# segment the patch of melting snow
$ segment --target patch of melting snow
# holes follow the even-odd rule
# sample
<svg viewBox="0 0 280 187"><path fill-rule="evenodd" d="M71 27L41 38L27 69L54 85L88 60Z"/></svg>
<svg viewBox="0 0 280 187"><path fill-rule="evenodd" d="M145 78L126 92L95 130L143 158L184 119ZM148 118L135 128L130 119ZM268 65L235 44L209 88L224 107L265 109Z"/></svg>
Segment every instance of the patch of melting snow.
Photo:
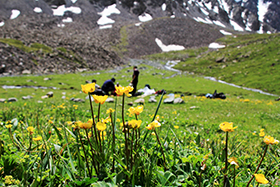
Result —
<svg viewBox="0 0 280 187"><path fill-rule="evenodd" d="M219 31L224 35L232 35L232 33L222 30Z"/></svg>
<svg viewBox="0 0 280 187"><path fill-rule="evenodd" d="M71 6L73 7L70 7L66 8L65 5L62 5L56 8L57 9L52 9L53 11L53 15L56 16L63 16L66 11L69 11L76 14L80 14L82 12L81 9L82 8Z"/></svg>
<svg viewBox="0 0 280 187"><path fill-rule="evenodd" d="M102 25L104 26L99 26L99 29L105 29L112 28L112 25Z"/></svg>
<svg viewBox="0 0 280 187"><path fill-rule="evenodd" d="M67 18L62 20L63 23L68 23L73 22L73 19L69 17Z"/></svg>
<svg viewBox="0 0 280 187"><path fill-rule="evenodd" d="M156 38L155 41L159 47L160 47L163 52L174 51L184 50L185 49L184 46L176 45L164 45L160 39Z"/></svg>
<svg viewBox="0 0 280 187"><path fill-rule="evenodd" d="M225 48L225 45L222 45L214 42L214 43L209 44L209 46L207 47L214 49Z"/></svg>
<svg viewBox="0 0 280 187"><path fill-rule="evenodd" d="M14 10L16 9L12 10L12 15L11 13L10 19L14 19L18 17L20 15L20 11L18 10Z"/></svg>
<svg viewBox="0 0 280 187"><path fill-rule="evenodd" d="M36 7L32 10L37 13L42 13L42 9L38 7Z"/></svg>
<svg viewBox="0 0 280 187"><path fill-rule="evenodd" d="M143 14L139 16L138 15L138 19L142 22L146 22L149 21L153 19L151 15L146 13Z"/></svg>
<svg viewBox="0 0 280 187"><path fill-rule="evenodd" d="M3 21L1 22L0 23L0 27L4 26L5 23Z"/></svg>

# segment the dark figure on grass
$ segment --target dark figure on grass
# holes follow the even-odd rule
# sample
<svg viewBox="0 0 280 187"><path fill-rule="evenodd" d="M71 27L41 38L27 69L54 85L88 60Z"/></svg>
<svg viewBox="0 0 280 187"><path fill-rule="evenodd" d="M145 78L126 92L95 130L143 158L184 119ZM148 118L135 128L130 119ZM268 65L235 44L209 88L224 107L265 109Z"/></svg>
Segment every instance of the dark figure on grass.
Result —
<svg viewBox="0 0 280 187"><path fill-rule="evenodd" d="M95 83L95 91L90 94L95 95L104 95L103 91L102 91L100 86L95 82L98 82L94 79L93 78L92 83Z"/></svg>
<svg viewBox="0 0 280 187"><path fill-rule="evenodd" d="M136 96L136 93L135 95L137 88L139 73L139 69L138 71L137 66L134 66L133 69L133 74L131 83L132 83L133 88L134 88L132 92L131 91L132 96Z"/></svg>
<svg viewBox="0 0 280 187"><path fill-rule="evenodd" d="M110 91L112 95L113 94L115 90L115 83L114 85L115 81L115 78L111 78L110 80L107 80L103 83L102 88L101 88L105 95L109 95L109 93Z"/></svg>

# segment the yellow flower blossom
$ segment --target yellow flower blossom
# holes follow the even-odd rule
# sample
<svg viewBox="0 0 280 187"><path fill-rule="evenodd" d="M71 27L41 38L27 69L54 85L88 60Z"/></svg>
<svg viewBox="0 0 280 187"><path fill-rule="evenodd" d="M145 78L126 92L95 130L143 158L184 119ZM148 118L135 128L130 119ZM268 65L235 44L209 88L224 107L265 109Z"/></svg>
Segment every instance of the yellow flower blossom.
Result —
<svg viewBox="0 0 280 187"><path fill-rule="evenodd" d="M121 119L117 118L116 122L120 122L120 120Z"/></svg>
<svg viewBox="0 0 280 187"><path fill-rule="evenodd" d="M103 96L93 95L93 96L95 103L99 104L97 103L104 104L106 100L108 97L108 95Z"/></svg>
<svg viewBox="0 0 280 187"><path fill-rule="evenodd" d="M278 144L279 142L279 141L270 136L265 136L263 141L268 145L270 144L274 145L272 144Z"/></svg>
<svg viewBox="0 0 280 187"><path fill-rule="evenodd" d="M97 122L96 127L99 131L103 131L106 130L106 124L101 122Z"/></svg>
<svg viewBox="0 0 280 187"><path fill-rule="evenodd" d="M264 130L265 129L261 129L259 135L259 136L263 137L265 135Z"/></svg>
<svg viewBox="0 0 280 187"><path fill-rule="evenodd" d="M140 105L136 107L130 107L128 110L132 116L134 114L139 115L141 113L142 113L144 106L142 105Z"/></svg>
<svg viewBox="0 0 280 187"><path fill-rule="evenodd" d="M149 126L145 127L149 130L153 130L157 127L160 127L162 125L156 120L151 123L147 125Z"/></svg>
<svg viewBox="0 0 280 187"><path fill-rule="evenodd" d="M225 132L233 132L235 128L236 130L237 126L235 127L233 127L233 123L232 122L228 123L230 122L224 122L219 125L219 126L221 129L222 130Z"/></svg>
<svg viewBox="0 0 280 187"><path fill-rule="evenodd" d="M95 83L89 83L91 84L81 85L82 91L86 94L90 93L95 91Z"/></svg>
<svg viewBox="0 0 280 187"><path fill-rule="evenodd" d="M174 128L177 129L180 127L175 125Z"/></svg>
<svg viewBox="0 0 280 187"><path fill-rule="evenodd" d="M265 177L263 174L254 174L255 178L258 183L265 184L269 183L269 182Z"/></svg>
<svg viewBox="0 0 280 187"><path fill-rule="evenodd" d="M5 125L6 128L9 129L13 126L10 124L9 125Z"/></svg>
<svg viewBox="0 0 280 187"><path fill-rule="evenodd" d="M106 124L109 123L111 123L111 118L109 117L105 118L107 119L102 119L101 121Z"/></svg>
<svg viewBox="0 0 280 187"><path fill-rule="evenodd" d="M117 85L116 90L117 95L121 95L126 94L128 97L132 95L128 93L132 91L133 91L133 87L129 86L124 87L120 86L118 86Z"/></svg>
<svg viewBox="0 0 280 187"><path fill-rule="evenodd" d="M33 141L38 141L42 140L42 137L40 136L35 137L37 138L33 138Z"/></svg>
<svg viewBox="0 0 280 187"><path fill-rule="evenodd" d="M140 126L142 122L141 120L130 120L132 121L128 121L128 125L132 128L134 129L138 129Z"/></svg>
<svg viewBox="0 0 280 187"><path fill-rule="evenodd" d="M90 129L92 127L93 123L93 122L91 119L86 122L84 123L79 123L79 127L82 129Z"/></svg>
<svg viewBox="0 0 280 187"><path fill-rule="evenodd" d="M111 108L109 108L106 112L106 114L109 114L114 112L115 110Z"/></svg>
<svg viewBox="0 0 280 187"><path fill-rule="evenodd" d="M237 160L237 158L236 157L232 157L228 159L228 162L232 165L236 165L236 168L240 167L239 166Z"/></svg>
<svg viewBox="0 0 280 187"><path fill-rule="evenodd" d="M34 127L30 127L32 126L28 127L27 126L27 131L31 133L35 132L34 131Z"/></svg>

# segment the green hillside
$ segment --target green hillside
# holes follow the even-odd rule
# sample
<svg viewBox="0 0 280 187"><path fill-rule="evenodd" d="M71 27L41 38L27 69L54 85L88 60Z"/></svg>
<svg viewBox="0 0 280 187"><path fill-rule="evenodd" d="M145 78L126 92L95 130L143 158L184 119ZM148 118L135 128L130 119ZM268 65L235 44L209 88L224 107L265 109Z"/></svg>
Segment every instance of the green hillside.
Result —
<svg viewBox="0 0 280 187"><path fill-rule="evenodd" d="M280 91L280 86L276 80L280 80L280 64L279 60L280 50L280 33L277 34L251 34L227 36L217 40L216 42L220 44L226 45L226 47L218 50L211 50L206 48L192 49L176 52L163 53L149 56L146 58L160 60L181 60L181 62L174 67L176 68L185 71L206 76L216 77L214 78L246 87L260 89L267 92L277 94L279 95Z"/></svg>

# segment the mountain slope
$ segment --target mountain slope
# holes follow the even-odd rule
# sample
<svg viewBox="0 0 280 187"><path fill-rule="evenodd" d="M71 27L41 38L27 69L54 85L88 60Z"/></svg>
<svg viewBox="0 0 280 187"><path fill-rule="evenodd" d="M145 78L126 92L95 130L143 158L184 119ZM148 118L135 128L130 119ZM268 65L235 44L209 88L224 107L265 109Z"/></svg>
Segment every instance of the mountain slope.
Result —
<svg viewBox="0 0 280 187"><path fill-rule="evenodd" d="M259 20L258 13L260 2L270 7L279 2L270 0L265 2L252 0L236 2L232 0L201 0L197 1L183 0L143 0L139 1L117 0L16 0L7 1L0 0L0 35L1 65L0 73L4 74L39 73L66 72L100 69L118 66L124 63L126 58L137 58L143 55L147 55L164 51L160 44L168 47L169 45L181 48L185 48L206 46L217 39L224 36L222 30L233 33L241 32L245 33L252 32L277 32L277 27L269 24L273 19L277 20L273 16L269 17L269 13L277 15L268 7L263 15L263 22ZM44 48L51 48L45 52Z"/></svg>

